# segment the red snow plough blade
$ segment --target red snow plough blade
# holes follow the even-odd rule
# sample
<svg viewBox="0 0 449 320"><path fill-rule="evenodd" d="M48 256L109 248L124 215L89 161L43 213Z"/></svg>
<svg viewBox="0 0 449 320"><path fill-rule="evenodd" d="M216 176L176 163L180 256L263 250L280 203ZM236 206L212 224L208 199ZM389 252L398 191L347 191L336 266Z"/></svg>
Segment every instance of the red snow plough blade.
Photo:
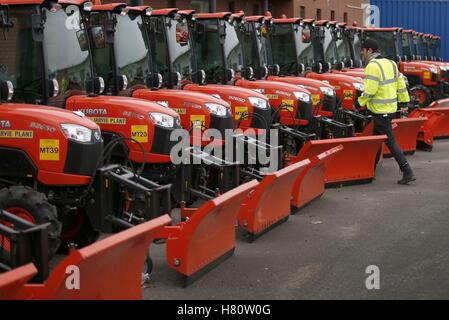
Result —
<svg viewBox="0 0 449 320"><path fill-rule="evenodd" d="M441 123L444 123L445 115L439 111L446 108L430 108L420 109L416 108L409 114L409 118L420 118L425 117L428 119L423 124L420 129L418 133L418 147L425 150L430 151L432 150L435 136L437 130Z"/></svg>
<svg viewBox="0 0 449 320"><path fill-rule="evenodd" d="M414 154L417 147L417 143L418 133L421 127L428 118L422 117L412 117L410 118L405 118L395 119L392 121L393 129L395 136L400 147L403 152L407 154ZM361 136L369 136L373 134L373 130L374 126L372 120L365 128ZM383 152L385 157L391 156L390 151L386 145L384 145Z"/></svg>
<svg viewBox="0 0 449 320"><path fill-rule="evenodd" d="M35 276L38 272L34 264L30 263L26 265L12 270L6 273L0 275L0 300L8 300L15 299L18 293L29 280Z"/></svg>
<svg viewBox="0 0 449 320"><path fill-rule="evenodd" d="M310 159L310 163L306 169L297 178L294 183L291 195L292 199L291 203L293 212L291 213L295 213L300 209L321 196L325 190L325 180L326 170L330 163L336 156L340 152L345 148L341 144L331 149L320 154L312 156Z"/></svg>
<svg viewBox="0 0 449 320"><path fill-rule="evenodd" d="M170 223L170 217L165 215L118 233L79 250L73 250L51 273L47 281L43 284L26 284L17 293L6 294L8 299L70 300L111 300L124 299L129 300L142 299L141 281L143 265L150 245L164 226ZM14 278L19 279L17 274L22 272L20 267L5 275L10 279ZM1 292L4 289L0 287Z"/></svg>
<svg viewBox="0 0 449 320"><path fill-rule="evenodd" d="M235 249L236 235L236 225L237 215L243 202L249 193L253 192L259 184L258 180L253 180L227 192L224 194L207 202L199 208L182 209L181 216L187 220L175 226L166 226L158 237L167 239L166 244L166 256L169 267L175 270L183 276L184 280L184 286L188 285L196 279L210 270L224 260L232 255Z"/></svg>
<svg viewBox="0 0 449 320"><path fill-rule="evenodd" d="M445 117L439 124L435 129L434 134L434 138L449 138L449 99L444 99L442 100L436 101L431 104L426 110L430 110L439 112L440 113L445 115Z"/></svg>
<svg viewBox="0 0 449 320"><path fill-rule="evenodd" d="M302 147L297 156L291 158L291 162L296 162L313 157L337 146L341 145L345 148L335 156L329 163L326 172L325 179L326 187L342 185L368 183L374 179L376 166L377 162L380 158L382 145L387 138L384 134L379 136L354 137L346 138L318 140L310 140Z"/></svg>
<svg viewBox="0 0 449 320"><path fill-rule="evenodd" d="M246 239L251 242L260 236L288 219L291 213L291 193L295 180L310 166L310 160L306 159L282 169L276 172L267 174L252 193L244 200L238 215L238 220L240 228L244 231Z"/></svg>

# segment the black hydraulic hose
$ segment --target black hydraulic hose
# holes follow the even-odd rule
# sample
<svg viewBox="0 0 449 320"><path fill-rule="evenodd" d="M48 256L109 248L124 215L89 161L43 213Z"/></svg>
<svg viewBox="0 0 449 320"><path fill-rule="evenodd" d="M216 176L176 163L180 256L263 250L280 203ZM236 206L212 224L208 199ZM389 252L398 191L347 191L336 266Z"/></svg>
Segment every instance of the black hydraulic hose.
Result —
<svg viewBox="0 0 449 320"><path fill-rule="evenodd" d="M236 124L236 127L234 128L240 128L240 125L243 120L245 120L244 117L253 116L254 116L260 120L262 120L263 124L265 124L265 128L269 129L268 124L265 118L264 118L260 115L255 113L245 112L244 112ZM272 124L271 122L270 126L271 128L271 124Z"/></svg>

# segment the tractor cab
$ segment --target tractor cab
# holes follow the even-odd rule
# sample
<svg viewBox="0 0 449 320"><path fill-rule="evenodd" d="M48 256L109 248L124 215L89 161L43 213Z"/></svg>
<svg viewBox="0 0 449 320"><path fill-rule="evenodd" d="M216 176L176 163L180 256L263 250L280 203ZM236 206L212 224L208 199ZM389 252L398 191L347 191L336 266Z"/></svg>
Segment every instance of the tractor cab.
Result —
<svg viewBox="0 0 449 320"><path fill-rule="evenodd" d="M398 63L400 72L407 77L410 87L410 91L413 98L418 103L419 107L425 107L435 100L446 97L449 92L449 88L447 83L442 76L442 70L439 65L434 65L428 61L404 61L403 57L408 55L408 47L404 52L402 32L401 28L364 28L362 31L362 39L370 38L376 40L380 46L382 55ZM416 34L414 41L417 51L416 55L418 59L424 59L428 54L424 47L421 37Z"/></svg>

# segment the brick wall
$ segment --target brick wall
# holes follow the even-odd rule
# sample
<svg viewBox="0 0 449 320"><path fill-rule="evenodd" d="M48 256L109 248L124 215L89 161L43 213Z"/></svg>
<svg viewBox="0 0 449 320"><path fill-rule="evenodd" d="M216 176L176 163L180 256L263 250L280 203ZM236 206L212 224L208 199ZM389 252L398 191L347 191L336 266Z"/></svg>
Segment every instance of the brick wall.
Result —
<svg viewBox="0 0 449 320"><path fill-rule="evenodd" d="M352 24L355 20L361 26L362 16L362 10L353 7L361 7L362 0L346 0L342 1L336 0L269 0L269 6L272 14L277 17L283 14L286 14L291 17L300 17L300 7L305 6L305 18L316 18L317 9L321 9L321 19L331 19L331 11L334 11L336 20L343 23L346 12L348 23ZM242 10L248 15L261 14L264 12L265 0L217 0L217 11L229 11L233 6L236 12ZM209 8L209 0L154 0L152 1L144 0L144 4L149 4L156 9L160 8L175 7L182 9L191 9L193 1L195 8ZM114 0L103 0L103 3L118 2Z"/></svg>

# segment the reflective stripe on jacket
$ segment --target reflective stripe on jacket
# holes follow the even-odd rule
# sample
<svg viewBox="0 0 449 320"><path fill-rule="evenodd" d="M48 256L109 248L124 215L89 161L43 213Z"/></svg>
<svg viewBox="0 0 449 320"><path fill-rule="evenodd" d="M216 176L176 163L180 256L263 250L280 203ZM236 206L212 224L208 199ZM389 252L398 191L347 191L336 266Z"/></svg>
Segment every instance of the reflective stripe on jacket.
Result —
<svg viewBox="0 0 449 320"><path fill-rule="evenodd" d="M405 81L395 62L384 58L372 59L365 68L364 90L363 94L359 97L358 101L361 106L365 106L372 112L378 114L393 113L397 111L397 104L409 102L410 100Z"/></svg>

